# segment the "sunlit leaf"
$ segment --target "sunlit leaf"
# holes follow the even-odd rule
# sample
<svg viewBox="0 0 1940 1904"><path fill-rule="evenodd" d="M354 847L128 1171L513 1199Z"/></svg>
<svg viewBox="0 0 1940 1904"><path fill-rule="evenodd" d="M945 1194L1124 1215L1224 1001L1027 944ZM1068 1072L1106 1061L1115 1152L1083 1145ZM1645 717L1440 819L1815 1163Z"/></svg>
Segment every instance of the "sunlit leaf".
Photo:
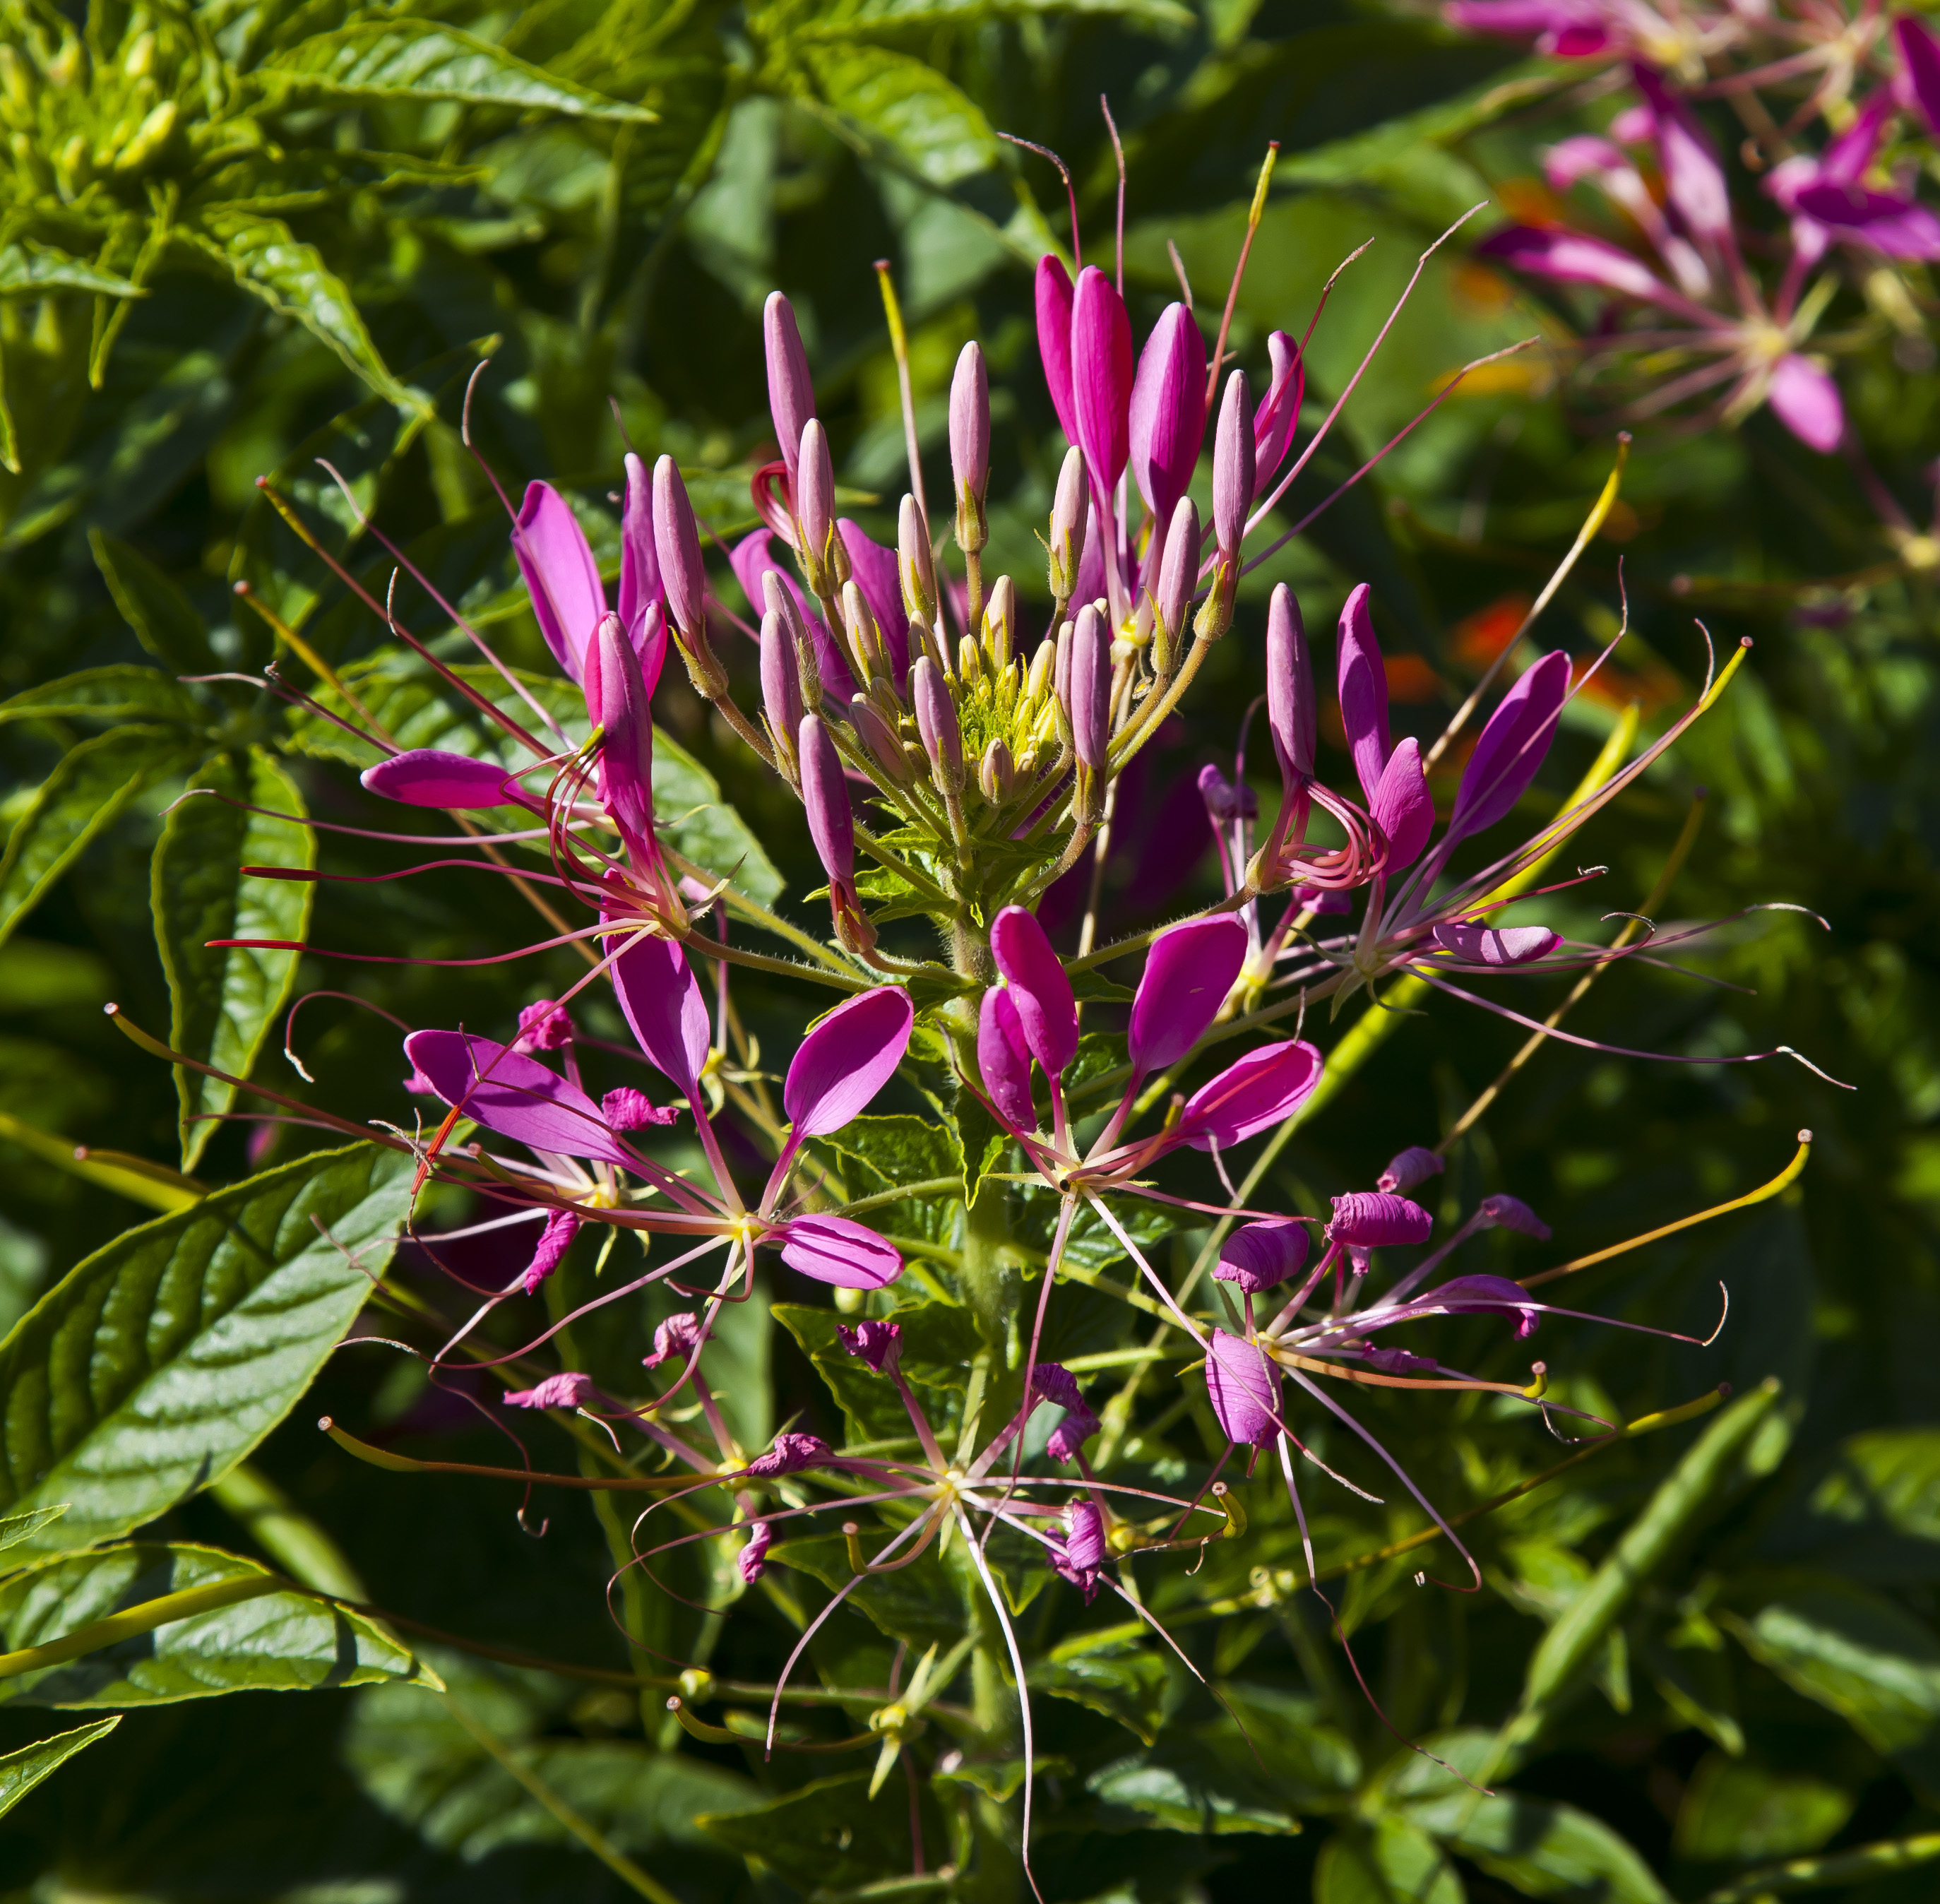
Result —
<svg viewBox="0 0 1940 1904"><path fill-rule="evenodd" d="M98 529L90 532L89 543L98 567L123 615L146 648L171 669L185 673L211 673L219 666L201 618L179 588L148 560L122 540Z"/></svg>
<svg viewBox="0 0 1940 1904"><path fill-rule="evenodd" d="M111 1732L121 1721L118 1714L38 1741L0 1757L0 1815L3 1815L74 1754Z"/></svg>

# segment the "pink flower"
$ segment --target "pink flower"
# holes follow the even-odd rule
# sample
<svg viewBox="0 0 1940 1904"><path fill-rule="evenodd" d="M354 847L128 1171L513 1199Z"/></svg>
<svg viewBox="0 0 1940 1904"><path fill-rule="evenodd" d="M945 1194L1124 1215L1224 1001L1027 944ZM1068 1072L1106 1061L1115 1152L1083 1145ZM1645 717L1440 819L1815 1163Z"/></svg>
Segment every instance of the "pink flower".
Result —
<svg viewBox="0 0 1940 1904"><path fill-rule="evenodd" d="M1258 1347L1222 1329L1213 1331L1205 1368L1209 1399L1222 1430L1236 1445L1261 1446L1270 1443L1277 1434L1281 1372Z"/></svg>
<svg viewBox="0 0 1940 1904"><path fill-rule="evenodd" d="M576 1211L556 1209L548 1212L535 1253L523 1273L523 1287L528 1295L535 1294L541 1283L554 1272L571 1246L582 1221Z"/></svg>
<svg viewBox="0 0 1940 1904"><path fill-rule="evenodd" d="M531 1408L580 1408L602 1399L600 1393L588 1375L574 1372L561 1372L544 1378L531 1390L507 1393L502 1398L502 1405Z"/></svg>

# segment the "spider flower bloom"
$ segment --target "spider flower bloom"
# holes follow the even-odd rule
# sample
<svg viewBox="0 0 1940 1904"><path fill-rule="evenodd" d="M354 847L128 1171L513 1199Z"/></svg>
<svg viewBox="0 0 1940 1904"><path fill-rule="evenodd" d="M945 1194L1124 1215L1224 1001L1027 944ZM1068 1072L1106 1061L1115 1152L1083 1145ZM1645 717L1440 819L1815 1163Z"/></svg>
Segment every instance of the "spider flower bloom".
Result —
<svg viewBox="0 0 1940 1904"><path fill-rule="evenodd" d="M792 305L782 292L770 292L764 309L764 337L771 417L791 484L795 479L802 430L816 413L810 372Z"/></svg>
<svg viewBox="0 0 1940 1904"><path fill-rule="evenodd" d="M1305 1225L1295 1219L1265 1219L1240 1226L1231 1232L1221 1247L1218 1264L1212 1273L1216 1279L1232 1283L1249 1296L1289 1280L1304 1264L1309 1253L1310 1240Z"/></svg>
<svg viewBox="0 0 1940 1904"><path fill-rule="evenodd" d="M1220 1427L1234 1445L1258 1447L1270 1444L1278 1434L1281 1372L1255 1343L1216 1328L1210 1340L1205 1369L1208 1397Z"/></svg>
<svg viewBox="0 0 1940 1904"><path fill-rule="evenodd" d="M1197 464L1206 424L1206 349L1196 319L1182 304L1173 303L1164 310L1141 353L1129 403L1128 440L1130 465L1137 490L1156 522L1165 523L1184 494Z"/></svg>

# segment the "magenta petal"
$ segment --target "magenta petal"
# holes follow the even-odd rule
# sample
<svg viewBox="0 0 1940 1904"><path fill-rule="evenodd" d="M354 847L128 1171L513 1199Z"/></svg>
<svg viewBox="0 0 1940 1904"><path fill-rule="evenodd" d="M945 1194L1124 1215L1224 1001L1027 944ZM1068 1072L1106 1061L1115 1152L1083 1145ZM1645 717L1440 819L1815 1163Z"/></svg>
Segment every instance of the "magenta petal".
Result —
<svg viewBox="0 0 1940 1904"><path fill-rule="evenodd" d="M1475 1274L1453 1278L1417 1299L1417 1303L1447 1308L1450 1311L1499 1314L1516 1321L1518 1339L1526 1339L1536 1332L1541 1320L1539 1309L1530 1302L1526 1290L1511 1280L1488 1274Z"/></svg>
<svg viewBox="0 0 1940 1904"><path fill-rule="evenodd" d="M590 1376L579 1372L561 1372L544 1378L531 1390L507 1393L502 1398L502 1405L535 1408L559 1407L578 1408L600 1400L599 1392Z"/></svg>
<svg viewBox="0 0 1940 1904"><path fill-rule="evenodd" d="M1551 743L1558 716L1568 693L1570 674L1569 657L1560 650L1547 654L1518 680L1490 717L1464 770L1444 843L1446 847L1494 824L1511 810L1536 774Z"/></svg>
<svg viewBox="0 0 1940 1904"><path fill-rule="evenodd" d="M1935 137L1940 137L1940 38L1923 22L1903 14L1893 20L1893 31L1904 72L1906 90Z"/></svg>
<svg viewBox="0 0 1940 1904"><path fill-rule="evenodd" d="M1256 496L1272 478L1292 445L1304 397L1305 366L1299 345L1287 332L1275 331L1267 338L1271 378L1268 390L1255 410L1253 422L1255 460L1255 491Z"/></svg>
<svg viewBox="0 0 1940 1904"><path fill-rule="evenodd" d="M1390 874L1414 863L1426 844L1434 823L1434 810L1416 739L1408 736L1396 744L1371 797L1370 812L1390 842L1387 869Z"/></svg>
<svg viewBox="0 0 1940 1904"><path fill-rule="evenodd" d="M1234 1283L1248 1294L1258 1293L1288 1280L1301 1268L1309 1253L1310 1240L1305 1225L1295 1219L1282 1218L1259 1221L1240 1226L1231 1233L1220 1250L1218 1266L1212 1271L1216 1279Z"/></svg>
<svg viewBox="0 0 1940 1904"><path fill-rule="evenodd" d="M1844 411L1837 384L1828 372L1795 352L1780 359L1772 373L1768 399L1775 415L1798 438L1818 453L1829 453L1837 449L1845 431Z"/></svg>
<svg viewBox="0 0 1940 1904"><path fill-rule="evenodd" d="M1048 1076L1057 1077L1071 1062L1077 1048L1078 1019L1070 982L1038 920L1020 907L1008 906L999 913L991 927L990 940L994 961L1008 986L1026 1045Z"/></svg>
<svg viewBox="0 0 1940 1904"><path fill-rule="evenodd" d="M1038 1121L1031 1089L1031 1055L1012 993L999 985L985 992L980 1011L978 1056L980 1076L998 1109L1014 1129L1026 1132L1035 1130Z"/></svg>
<svg viewBox="0 0 1940 1904"><path fill-rule="evenodd" d="M621 525L621 559L618 609L624 627L639 653L643 622L648 604L659 599L663 593L652 518L651 478L639 456L629 452L624 458L626 486ZM655 682L649 679L649 693Z"/></svg>
<svg viewBox="0 0 1940 1904"><path fill-rule="evenodd" d="M366 789L395 801L419 807L456 810L487 808L514 804L538 809L539 803L527 795L505 768L492 763L438 749L418 748L399 753L365 770L359 777Z"/></svg>
<svg viewBox="0 0 1940 1904"><path fill-rule="evenodd" d="M1129 1053L1134 1075L1142 1077L1183 1057L1212 1025L1245 963L1249 943L1246 929L1237 918L1230 914L1183 923L1161 933L1151 946L1131 1010L1128 1035Z"/></svg>
<svg viewBox="0 0 1940 1904"><path fill-rule="evenodd" d="M1064 267L1054 255L1047 254L1039 260L1035 279L1035 307L1041 359L1053 405L1069 443L1079 445L1077 419L1073 402L1071 358L1073 287Z"/></svg>
<svg viewBox="0 0 1940 1904"><path fill-rule="evenodd" d="M881 986L850 999L831 1012L807 1035L789 1067L782 1099L796 1138L827 1135L845 1125L865 1109L892 1075L907 1048L914 1016L907 993L898 986Z"/></svg>
<svg viewBox="0 0 1940 1904"><path fill-rule="evenodd" d="M600 1160L631 1168L628 1154L606 1127L598 1107L584 1092L538 1061L493 1041L456 1032L435 1030L416 1032L404 1041L406 1054L441 1099L490 1130L539 1151Z"/></svg>
<svg viewBox="0 0 1940 1904"><path fill-rule="evenodd" d="M710 1026L706 1002L682 949L675 941L657 935L639 933L615 959L610 969L621 1008L642 1053L692 1101L699 1097L698 1080L710 1049Z"/></svg>
<svg viewBox="0 0 1940 1904"><path fill-rule="evenodd" d="M1179 1130L1185 1142L1198 1150L1230 1146L1283 1121L1319 1084L1324 1063L1319 1049L1305 1041L1286 1041L1263 1046L1246 1054L1193 1094L1185 1106Z"/></svg>
<svg viewBox="0 0 1940 1904"><path fill-rule="evenodd" d="M1563 57L1591 57L1606 51L1611 44L1603 9L1593 0L1450 0L1441 10L1444 20L1462 30L1510 38L1535 39L1543 53Z"/></svg>
<svg viewBox="0 0 1940 1904"><path fill-rule="evenodd" d="M902 1271L903 1261L898 1250L859 1222L838 1216L816 1215L794 1219L779 1229L782 1258L790 1268L819 1282L837 1286L867 1289L882 1288L895 1281Z"/></svg>
<svg viewBox="0 0 1940 1904"><path fill-rule="evenodd" d="M1476 247L1477 254L1496 259L1515 270L1564 282L1591 284L1621 294L1655 302L1682 302L1639 257L1603 240L1561 229L1545 230L1518 226L1493 234Z"/></svg>
<svg viewBox="0 0 1940 1904"><path fill-rule="evenodd" d="M1427 1240L1433 1226L1432 1216L1420 1206L1399 1195L1377 1191L1349 1193L1332 1198L1332 1216L1325 1232L1329 1240L1364 1249L1419 1243Z"/></svg>
<svg viewBox="0 0 1940 1904"><path fill-rule="evenodd" d="M1435 1176L1441 1174L1445 1168L1444 1160L1433 1150L1416 1145L1397 1153L1377 1179L1377 1188L1383 1192L1405 1193Z"/></svg>
<svg viewBox="0 0 1940 1904"><path fill-rule="evenodd" d="M1499 929L1469 924L1453 924L1435 927L1433 935L1438 943L1469 963L1504 967L1524 964L1542 957L1560 943L1560 935L1546 928L1537 926Z"/></svg>
<svg viewBox="0 0 1940 1904"><path fill-rule="evenodd" d="M850 559L854 578L871 613L883 634L889 657L894 685L901 693L908 664L908 616L904 603L895 551L878 545L853 520L839 518L837 526Z"/></svg>
<svg viewBox="0 0 1940 1904"><path fill-rule="evenodd" d="M604 587L589 544L570 507L550 484L536 481L529 484L511 541L543 636L563 670L575 682L581 678L584 651L606 607Z"/></svg>
<svg viewBox="0 0 1940 1904"><path fill-rule="evenodd" d="M1689 110L1665 87L1658 74L1638 64L1632 68L1633 81L1649 107L1654 118L1660 166L1667 197L1693 236L1717 244L1731 240L1732 224L1728 189L1724 172Z"/></svg>
<svg viewBox="0 0 1940 1904"><path fill-rule="evenodd" d="M596 719L604 731L599 758L601 798L628 842L650 843L653 836L651 709L639 661L616 615L602 617L594 641L597 664L587 667L587 680L596 684Z"/></svg>
<svg viewBox="0 0 1940 1904"><path fill-rule="evenodd" d="M1792 209L1834 230L1838 235L1863 243L1887 255L1907 260L1929 260L1940 257L1940 219L1929 209L1903 196L1833 181L1824 181L1804 187L1792 195Z"/></svg>
<svg viewBox="0 0 1940 1904"><path fill-rule="evenodd" d="M1233 1443L1264 1446L1277 1436L1281 1378L1280 1370L1256 1346L1222 1329L1213 1331L1205 1369L1209 1399L1220 1426Z"/></svg>
<svg viewBox="0 0 1940 1904"><path fill-rule="evenodd" d="M1163 313L1140 355L1130 401L1128 439L1131 471L1139 493L1156 518L1167 522L1190 482L1199 454L1205 426L1206 346L1196 319L1182 304L1174 303Z"/></svg>
<svg viewBox="0 0 1940 1904"><path fill-rule="evenodd" d="M1096 487L1107 496L1124 471L1129 455L1128 410L1133 373L1130 328L1123 302L1106 275L1094 266L1081 271L1072 298L1070 349L1072 407L1080 447L1083 450Z"/></svg>
<svg viewBox="0 0 1940 1904"><path fill-rule="evenodd" d="M1353 590L1341 612L1338 626L1338 679L1341 710L1349 747L1363 791L1370 799L1374 797L1391 752L1386 685L1383 662L1371 624L1368 585L1362 583Z"/></svg>
<svg viewBox="0 0 1940 1904"><path fill-rule="evenodd" d="M778 575L809 630L819 673L828 695L824 708L845 709L858 688L843 658L795 577L773 557L771 534L758 529L739 542L730 554L730 563L752 609L758 616L764 601L763 577L771 571Z"/></svg>

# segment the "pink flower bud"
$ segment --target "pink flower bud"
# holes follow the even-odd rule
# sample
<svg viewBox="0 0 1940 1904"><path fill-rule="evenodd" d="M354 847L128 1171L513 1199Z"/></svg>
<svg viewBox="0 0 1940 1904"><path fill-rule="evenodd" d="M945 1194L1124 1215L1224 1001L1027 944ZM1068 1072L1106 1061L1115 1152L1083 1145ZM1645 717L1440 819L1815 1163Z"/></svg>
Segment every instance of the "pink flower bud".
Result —
<svg viewBox="0 0 1940 1904"><path fill-rule="evenodd" d="M623 625L637 651L640 648L642 624L649 604L661 599L663 593L653 517L651 479L639 456L629 453L624 456L625 493L621 529L621 560L618 608Z"/></svg>
<svg viewBox="0 0 1940 1904"><path fill-rule="evenodd" d="M771 610L762 615L760 642L760 671L764 706L768 724L784 766L793 778L796 735L804 711L799 689L798 665L795 647L782 616Z"/></svg>
<svg viewBox="0 0 1940 1904"><path fill-rule="evenodd" d="M1478 1207L1478 1216L1487 1219L1489 1226L1505 1228L1544 1240L1549 1240L1552 1231L1523 1201L1505 1194L1498 1194L1484 1198Z"/></svg>
<svg viewBox="0 0 1940 1904"><path fill-rule="evenodd" d="M1257 1346L1222 1329L1214 1330L1205 1370L1209 1399L1221 1429L1235 1445L1263 1446L1272 1442L1277 1433L1281 1372Z"/></svg>
<svg viewBox="0 0 1940 1904"><path fill-rule="evenodd" d="M799 551L811 590L818 596L834 594L840 579L831 575L835 543L834 482L831 456L826 434L819 420L811 419L802 432L795 481L795 515L801 542Z"/></svg>
<svg viewBox="0 0 1940 1904"><path fill-rule="evenodd" d="M800 703L787 732L790 758L793 758L794 738L801 711L816 712L822 702L825 680L828 687L854 691L845 667L840 669L840 682L831 679L840 659L831 651L828 670L822 664L821 647L827 645L827 635L817 622L812 626L797 600L794 589L778 566L762 570L761 582L766 615L778 617L793 651ZM763 676L765 696L767 676Z"/></svg>
<svg viewBox="0 0 1940 1904"><path fill-rule="evenodd" d="M1133 375L1130 331L1123 301L1106 275L1094 266L1081 271L1074 292L1072 309L1070 355L1072 405L1080 444L1100 496L1109 495L1124 471L1129 455L1128 408Z"/></svg>
<svg viewBox="0 0 1940 1904"><path fill-rule="evenodd" d="M770 410L776 438L792 481L795 477L803 426L816 414L816 404L810 371L792 307L785 295L777 290L769 295L764 311L764 330Z"/></svg>
<svg viewBox="0 0 1940 1904"><path fill-rule="evenodd" d="M895 728L866 694L859 694L851 699L850 721L856 735L887 778L892 784L905 785L914 777Z"/></svg>
<svg viewBox="0 0 1940 1904"><path fill-rule="evenodd" d="M1141 354L1130 401L1128 431L1130 469L1138 490L1155 520L1167 519L1191 481L1203 440L1206 416L1206 351L1197 321L1183 304L1174 303L1163 313Z"/></svg>
<svg viewBox="0 0 1940 1904"><path fill-rule="evenodd" d="M898 514L898 574L905 611L912 618L920 616L933 625L938 612L938 597L933 552L926 521L914 496L905 494Z"/></svg>
<svg viewBox="0 0 1940 1904"><path fill-rule="evenodd" d="M1317 713L1311 668L1298 600L1285 583L1275 587L1270 600L1267 630L1267 679L1269 723L1276 752L1284 774L1310 780L1314 772Z"/></svg>
<svg viewBox="0 0 1940 1904"><path fill-rule="evenodd" d="M917 659L911 671L911 691L919 733L940 789L948 792L962 787L964 774L960 729L956 708L938 667L928 656Z"/></svg>
<svg viewBox="0 0 1940 1904"><path fill-rule="evenodd" d="M1192 595L1197 583L1200 539L1200 523L1196 505L1189 496L1180 497L1167 526L1154 602L1155 632L1155 668L1161 676L1169 674L1185 644Z"/></svg>
<svg viewBox="0 0 1940 1904"><path fill-rule="evenodd" d="M1268 336L1268 350L1271 374L1268 391L1254 413L1253 430L1255 466L1255 499L1271 481L1292 445L1304 396L1305 365L1299 346L1286 332L1277 331Z"/></svg>
<svg viewBox="0 0 1940 1904"><path fill-rule="evenodd" d="M853 881L854 867L853 822L850 797L840 758L825 725L817 716L804 715L798 730L797 749L804 801L812 839L831 883L847 885Z"/></svg>
<svg viewBox="0 0 1940 1904"><path fill-rule="evenodd" d="M987 371L981 346L974 339L963 346L953 375L948 412L948 427L952 466L959 519L967 508L981 519L989 474L990 425Z"/></svg>
<svg viewBox="0 0 1940 1904"><path fill-rule="evenodd" d="M671 456L662 456L654 467L653 485L653 514L656 551L669 611L682 634L691 636L704 626L705 580L698 529L682 478Z"/></svg>
<svg viewBox="0 0 1940 1904"><path fill-rule="evenodd" d="M1294 1219L1261 1220L1241 1226L1231 1233L1222 1246L1214 1278L1231 1283L1248 1294L1256 1294L1290 1279L1303 1265L1309 1253L1310 1240L1305 1225Z"/></svg>
<svg viewBox="0 0 1940 1904"><path fill-rule="evenodd" d="M1089 496L1082 452L1075 447L1067 451L1059 474L1050 520L1048 576L1050 590L1054 600L1061 603L1068 601L1075 590L1089 511Z"/></svg>
<svg viewBox="0 0 1940 1904"><path fill-rule="evenodd" d="M599 767L601 798L631 849L654 851L654 812L652 794L652 724L651 706L639 659L616 615L603 616L589 649L588 680L596 682L596 719L602 731Z"/></svg>
<svg viewBox="0 0 1940 1904"><path fill-rule="evenodd" d="M853 1329L838 1323L836 1332L846 1353L865 1362L871 1368L878 1373L893 1373L900 1360L901 1329L894 1323L871 1319L862 1321Z"/></svg>
<svg viewBox="0 0 1940 1904"><path fill-rule="evenodd" d="M1087 603L1079 611L1074 625L1071 647L1069 697L1067 709L1072 731L1074 752L1079 766L1096 771L1104 764L1109 737L1110 698L1112 682L1111 641L1103 618L1094 606Z"/></svg>
<svg viewBox="0 0 1940 1904"><path fill-rule="evenodd" d="M1236 564L1255 492L1255 462L1249 389L1244 371L1235 368L1228 378L1216 433L1213 469L1213 523L1216 544L1222 561Z"/></svg>
<svg viewBox="0 0 1940 1904"><path fill-rule="evenodd" d="M1407 1193L1445 1170L1445 1161L1433 1150L1419 1146L1411 1146L1396 1155L1377 1181L1377 1189L1386 1193Z"/></svg>

